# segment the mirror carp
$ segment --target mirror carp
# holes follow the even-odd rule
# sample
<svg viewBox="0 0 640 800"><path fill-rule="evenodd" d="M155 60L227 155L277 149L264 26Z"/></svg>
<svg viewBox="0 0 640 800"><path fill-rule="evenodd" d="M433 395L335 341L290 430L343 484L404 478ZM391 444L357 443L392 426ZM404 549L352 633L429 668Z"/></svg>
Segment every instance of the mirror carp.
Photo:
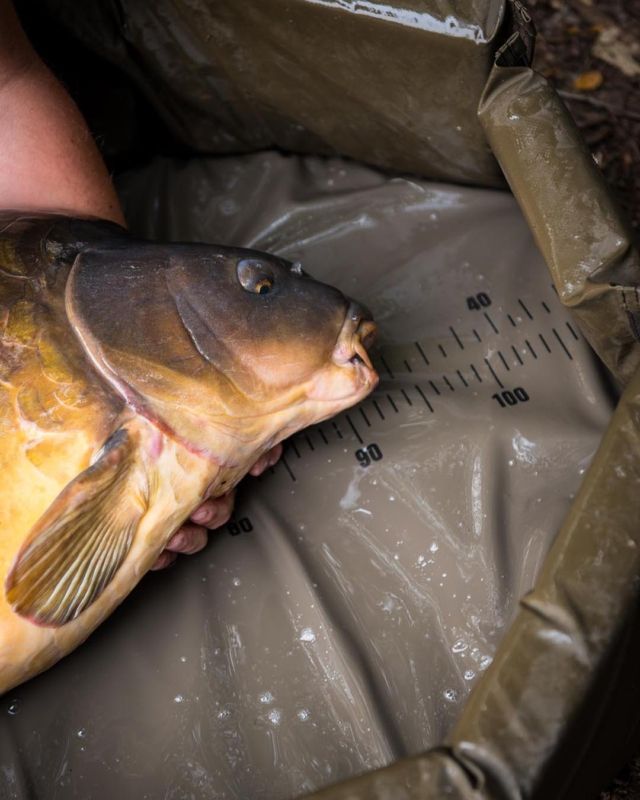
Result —
<svg viewBox="0 0 640 800"><path fill-rule="evenodd" d="M0 572L0 692L42 671L79 645L136 586L173 534L205 497L223 495L236 485L262 453L305 426L322 421L366 397L379 380L367 353L376 329L369 312L336 289L311 279L299 265L256 251L200 244L161 244L137 240L115 224L97 220L3 212L0 216L0 463L2 477Z"/></svg>

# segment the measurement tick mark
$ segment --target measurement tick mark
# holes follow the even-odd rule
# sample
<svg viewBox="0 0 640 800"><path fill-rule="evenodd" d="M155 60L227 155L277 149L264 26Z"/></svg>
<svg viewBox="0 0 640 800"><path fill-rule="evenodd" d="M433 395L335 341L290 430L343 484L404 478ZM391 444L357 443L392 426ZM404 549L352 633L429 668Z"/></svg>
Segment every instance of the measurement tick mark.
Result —
<svg viewBox="0 0 640 800"><path fill-rule="evenodd" d="M438 347L442 354L445 358L447 357L447 353L446 352L441 344L438 344Z"/></svg>
<svg viewBox="0 0 640 800"><path fill-rule="evenodd" d="M450 326L449 329L454 337L457 343L461 350L464 350L464 346L458 335L452 326Z"/></svg>
<svg viewBox="0 0 640 800"><path fill-rule="evenodd" d="M401 390L401 394L402 393L409 406L412 406L413 404L407 393L404 388L402 389Z"/></svg>
<svg viewBox="0 0 640 800"><path fill-rule="evenodd" d="M469 385L460 371L461 370L456 370L458 376L465 387L469 387L467 386Z"/></svg>
<svg viewBox="0 0 640 800"><path fill-rule="evenodd" d="M351 419L349 415L347 413L346 418L353 432L358 440L360 444L363 444L363 440Z"/></svg>
<svg viewBox="0 0 640 800"><path fill-rule="evenodd" d="M484 360L486 365L490 371L493 377L501 389L505 388L503 384L495 372L488 359L485 356Z"/></svg>
<svg viewBox="0 0 640 800"><path fill-rule="evenodd" d="M507 371L510 371L510 368L502 353L498 350L497 352L499 357L501 360Z"/></svg>
<svg viewBox="0 0 640 800"><path fill-rule="evenodd" d="M429 409L430 409L431 413L435 413L433 407L421 389L418 385L415 385L415 387L418 392Z"/></svg>
<svg viewBox="0 0 640 800"><path fill-rule="evenodd" d="M496 334L500 333L498 329L491 318L487 312L483 312L484 316L491 327Z"/></svg>
<svg viewBox="0 0 640 800"><path fill-rule="evenodd" d="M451 391L454 392L455 390L453 386L445 375L442 376L444 381Z"/></svg>
<svg viewBox="0 0 640 800"><path fill-rule="evenodd" d="M539 334L538 336L548 353L552 352L549 346L546 341L542 335L543 334Z"/></svg>
<svg viewBox="0 0 640 800"><path fill-rule="evenodd" d="M577 341L579 340L579 336L578 335L572 326L569 322L566 322L566 325L575 340Z"/></svg>
<svg viewBox="0 0 640 800"><path fill-rule="evenodd" d="M371 424L363 408L361 406L358 410L367 426L367 427L371 427Z"/></svg>
<svg viewBox="0 0 640 800"><path fill-rule="evenodd" d="M542 301L541 304L546 311L550 314L551 312L546 302Z"/></svg>
<svg viewBox="0 0 640 800"><path fill-rule="evenodd" d="M296 477L288 463L285 455L284 454L281 456L281 460L285 467L289 475L293 482L296 482Z"/></svg>
<svg viewBox="0 0 640 800"><path fill-rule="evenodd" d="M407 360L405 358L404 360L404 364L406 368L409 373L412 373L413 370L411 368Z"/></svg>
<svg viewBox="0 0 640 800"><path fill-rule="evenodd" d="M519 304L525 312L530 320L533 320L533 317L531 313L527 307L524 303L520 298L518 298L518 302Z"/></svg>
<svg viewBox="0 0 640 800"><path fill-rule="evenodd" d="M378 414L382 420L386 419L377 401L373 399L373 404Z"/></svg>
<svg viewBox="0 0 640 800"><path fill-rule="evenodd" d="M518 326L517 325L513 318L510 314L507 314L507 316L511 324L514 328Z"/></svg>
<svg viewBox="0 0 640 800"><path fill-rule="evenodd" d="M398 409L392 397L388 394L387 393L387 398L395 413L399 413Z"/></svg>
<svg viewBox="0 0 640 800"><path fill-rule="evenodd" d="M525 364L524 363L521 357L516 348L512 344L512 351L513 351L516 358L520 364L521 365Z"/></svg>
<svg viewBox="0 0 640 800"><path fill-rule="evenodd" d="M482 380L482 379L476 368L472 363L470 367L476 378L481 384Z"/></svg>
<svg viewBox="0 0 640 800"><path fill-rule="evenodd" d="M473 333L479 343L483 341L482 340L476 329L473 329Z"/></svg>
<svg viewBox="0 0 640 800"><path fill-rule="evenodd" d="M339 439L343 439L343 436L335 421L334 422L333 420L332 425Z"/></svg>
<svg viewBox="0 0 640 800"><path fill-rule="evenodd" d="M328 440L321 428L319 428L317 429L319 434L323 440L323 442L327 445L329 444Z"/></svg>
<svg viewBox="0 0 640 800"><path fill-rule="evenodd" d="M305 438L309 447L312 452L313 450L314 452L315 448L308 435L305 434Z"/></svg>
<svg viewBox="0 0 640 800"><path fill-rule="evenodd" d="M299 452L293 440L291 440L291 446L297 457L298 458L300 458L301 457Z"/></svg>
<svg viewBox="0 0 640 800"><path fill-rule="evenodd" d="M381 354L380 356L380 360L389 376L392 380L394 379L394 375L383 356Z"/></svg>
<svg viewBox="0 0 640 800"><path fill-rule="evenodd" d="M427 357L422 348L418 342L414 342L415 346L419 352L421 356L425 362L426 365L430 365L429 359Z"/></svg>
<svg viewBox="0 0 640 800"><path fill-rule="evenodd" d="M535 359L539 358L538 357L535 351L530 343L528 339L524 339L527 346L534 358Z"/></svg>
<svg viewBox="0 0 640 800"><path fill-rule="evenodd" d="M429 380L429 382L431 386L437 395L440 395L441 393L435 383L431 380Z"/></svg>
<svg viewBox="0 0 640 800"><path fill-rule="evenodd" d="M573 357L563 341L555 328L552 328L553 333L563 349L566 354L570 360L573 360Z"/></svg>

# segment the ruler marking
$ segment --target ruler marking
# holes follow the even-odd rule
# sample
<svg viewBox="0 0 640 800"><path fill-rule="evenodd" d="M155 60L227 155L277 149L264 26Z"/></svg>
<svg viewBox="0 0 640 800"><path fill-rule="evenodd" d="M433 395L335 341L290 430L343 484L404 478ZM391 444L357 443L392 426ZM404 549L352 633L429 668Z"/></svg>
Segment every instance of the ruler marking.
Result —
<svg viewBox="0 0 640 800"><path fill-rule="evenodd" d="M555 328L551 328L558 341L569 359L574 360L572 355L561 338L559 334Z"/></svg>
<svg viewBox="0 0 640 800"><path fill-rule="evenodd" d="M359 433L351 419L349 415L347 413L346 418L353 432L361 445L364 443Z"/></svg>
<svg viewBox="0 0 640 800"><path fill-rule="evenodd" d="M387 398L395 413L399 413L398 409L391 395L387 394Z"/></svg>
<svg viewBox="0 0 640 800"><path fill-rule="evenodd" d="M516 358L520 364L520 365L524 365L524 363L517 349L512 344L512 351L513 351Z"/></svg>
<svg viewBox="0 0 640 800"><path fill-rule="evenodd" d="M483 312L484 316L491 327L496 334L499 334L499 331L495 324L489 315L488 312Z"/></svg>
<svg viewBox="0 0 640 800"><path fill-rule="evenodd" d="M501 389L505 388L503 384L495 372L488 359L486 356L484 360L493 377Z"/></svg>
<svg viewBox="0 0 640 800"><path fill-rule="evenodd" d="M361 415L367 427L371 427L371 424L363 408L361 407L360 406L358 410Z"/></svg>
<svg viewBox="0 0 640 800"><path fill-rule="evenodd" d="M373 399L373 404L378 414L382 420L385 420L385 417L377 401Z"/></svg>
<svg viewBox="0 0 640 800"><path fill-rule="evenodd" d="M380 359L385 369L389 376L392 380L394 379L394 375L383 356L381 355L380 354Z"/></svg>
<svg viewBox="0 0 640 800"><path fill-rule="evenodd" d="M407 393L403 387L401 390L401 392L405 398L409 406L412 406L413 404Z"/></svg>
<svg viewBox="0 0 640 800"><path fill-rule="evenodd" d="M470 367L474 374L474 375L478 381L478 382L482 383L482 379L480 375L475 366L476 365L471 364Z"/></svg>
<svg viewBox="0 0 640 800"><path fill-rule="evenodd" d="M410 366L407 360L405 358L403 362L406 368L409 373L412 373L413 371Z"/></svg>
<svg viewBox="0 0 640 800"><path fill-rule="evenodd" d="M429 360L427 357L424 351L418 342L414 342L415 346L419 352L425 363L428 367L430 364Z"/></svg>
<svg viewBox="0 0 640 800"><path fill-rule="evenodd" d="M431 413L435 413L433 407L421 389L418 385L415 385L415 387L418 392L429 409L430 409Z"/></svg>
<svg viewBox="0 0 640 800"><path fill-rule="evenodd" d="M453 386L445 375L442 376L444 381L451 391L454 392L455 390Z"/></svg>
<svg viewBox="0 0 640 800"><path fill-rule="evenodd" d="M502 353L498 349L497 353L505 367L507 371L510 371L510 368Z"/></svg>
<svg viewBox="0 0 640 800"><path fill-rule="evenodd" d="M299 458L301 457L299 452L292 438L290 442L290 444L298 459Z"/></svg>
<svg viewBox="0 0 640 800"><path fill-rule="evenodd" d="M473 329L473 332L478 342L481 343L482 341L482 340L476 329Z"/></svg>
<svg viewBox="0 0 640 800"><path fill-rule="evenodd" d="M458 376L465 387L469 387L467 386L469 385L462 374L459 369L457 370L456 371Z"/></svg>
<svg viewBox="0 0 640 800"><path fill-rule="evenodd" d="M579 336L578 335L572 326L569 322L566 322L566 325L575 340L577 341L579 340Z"/></svg>
<svg viewBox="0 0 640 800"><path fill-rule="evenodd" d="M518 326L517 325L512 316L508 313L507 316L509 320L509 321L514 328Z"/></svg>
<svg viewBox="0 0 640 800"><path fill-rule="evenodd" d="M437 386L436 385L432 380L429 380L429 382L431 386L437 395L440 395L441 393Z"/></svg>
<svg viewBox="0 0 640 800"><path fill-rule="evenodd" d="M464 350L464 346L453 326L450 326L449 329L453 335L457 343L461 350Z"/></svg>
<svg viewBox="0 0 640 800"><path fill-rule="evenodd" d="M547 313L551 314L551 311L545 301L542 301L541 304L543 307L547 312Z"/></svg>
<svg viewBox="0 0 640 800"><path fill-rule="evenodd" d="M531 313L527 307L524 303L520 298L518 298L518 302L519 304L525 312L530 320L534 319Z"/></svg>
<svg viewBox="0 0 640 800"><path fill-rule="evenodd" d="M332 425L339 439L343 439L344 438L342 434L335 421L332 421Z"/></svg>
<svg viewBox="0 0 640 800"><path fill-rule="evenodd" d="M315 448L311 440L307 434L305 434L305 438L309 447L312 452L313 450L314 452Z"/></svg>
<svg viewBox="0 0 640 800"><path fill-rule="evenodd" d="M442 354L446 359L447 355L447 354L444 348L441 344L438 344L438 347Z"/></svg>
<svg viewBox="0 0 640 800"><path fill-rule="evenodd" d="M527 346L534 358L535 359L539 358L538 357L536 353L528 339L524 339Z"/></svg>
<svg viewBox="0 0 640 800"><path fill-rule="evenodd" d="M326 445L330 444L326 436L322 430L321 428L317 428L318 432L321 437Z"/></svg>
<svg viewBox="0 0 640 800"><path fill-rule="evenodd" d="M552 352L549 346L544 338L541 333L538 336L548 353Z"/></svg>
<svg viewBox="0 0 640 800"><path fill-rule="evenodd" d="M286 457L284 454L281 456L281 460L285 467L289 475L293 482L296 482L296 477L287 461Z"/></svg>

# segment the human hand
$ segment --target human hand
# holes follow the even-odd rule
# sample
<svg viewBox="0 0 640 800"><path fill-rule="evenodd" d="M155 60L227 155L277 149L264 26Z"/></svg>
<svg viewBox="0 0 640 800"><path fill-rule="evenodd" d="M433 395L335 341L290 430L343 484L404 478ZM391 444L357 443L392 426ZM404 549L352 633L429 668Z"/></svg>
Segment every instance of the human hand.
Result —
<svg viewBox="0 0 640 800"><path fill-rule="evenodd" d="M169 541L165 549L160 555L151 570L159 570L165 568L174 563L177 558L178 554L195 554L204 548L208 540L208 532L226 524L230 518L233 508L235 496L235 490L219 497L206 499L191 515L189 521L182 525ZM248 473L253 476L258 476L278 461L282 454L283 449L282 445L278 444L258 459Z"/></svg>

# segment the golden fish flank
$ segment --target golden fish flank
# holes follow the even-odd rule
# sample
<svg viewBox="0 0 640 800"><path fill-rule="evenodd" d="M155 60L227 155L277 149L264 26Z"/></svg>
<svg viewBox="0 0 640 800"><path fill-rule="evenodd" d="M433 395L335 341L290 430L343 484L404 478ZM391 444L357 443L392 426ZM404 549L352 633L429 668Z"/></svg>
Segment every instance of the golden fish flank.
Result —
<svg viewBox="0 0 640 800"><path fill-rule="evenodd" d="M78 645L126 596L153 563L173 533L208 493L223 494L240 480L260 454L300 428L327 418L364 398L378 381L366 351L376 330L367 310L282 259L253 251L205 245L163 245L134 240L118 226L99 221L3 214L0 219L0 331L0 467L4 475L0 520L3 531L0 568L4 589L0 597L0 690L5 690L42 670Z"/></svg>

